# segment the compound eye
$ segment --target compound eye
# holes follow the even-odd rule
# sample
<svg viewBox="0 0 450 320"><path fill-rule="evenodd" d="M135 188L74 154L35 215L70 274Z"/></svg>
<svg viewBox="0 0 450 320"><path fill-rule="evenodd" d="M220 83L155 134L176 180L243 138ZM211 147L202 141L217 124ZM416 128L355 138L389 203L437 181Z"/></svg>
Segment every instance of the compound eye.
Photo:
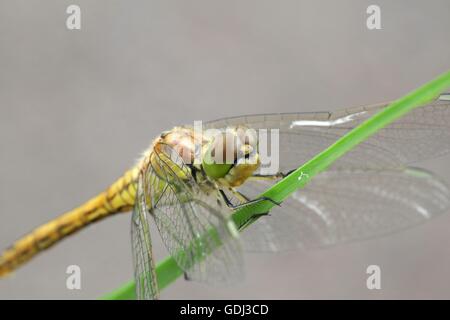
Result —
<svg viewBox="0 0 450 320"><path fill-rule="evenodd" d="M225 161L217 161L215 154L216 154L212 144L206 151L203 156L202 161L202 165L203 169L208 176L213 179L217 179L222 178L228 173L233 165L233 163L225 163Z"/></svg>

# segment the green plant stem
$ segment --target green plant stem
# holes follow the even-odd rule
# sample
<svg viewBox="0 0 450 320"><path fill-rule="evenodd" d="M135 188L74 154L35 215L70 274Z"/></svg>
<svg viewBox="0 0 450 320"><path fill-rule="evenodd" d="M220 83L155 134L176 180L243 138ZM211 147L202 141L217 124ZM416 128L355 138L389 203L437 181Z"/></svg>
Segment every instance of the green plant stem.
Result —
<svg viewBox="0 0 450 320"><path fill-rule="evenodd" d="M261 196L268 197L277 202L281 202L291 195L296 190L303 187L317 174L325 170L334 162L346 153L359 144L381 129L413 109L429 102L434 99L445 90L450 87L450 70L435 79L408 94L402 98L394 102L343 136L329 147L301 166L289 175L265 191ZM173 258L169 256L163 260L157 265L156 270L158 285L161 291L184 273L178 266ZM264 201L247 206L233 213L233 219L237 226L249 225L257 219L256 213L269 212L274 205L271 201ZM132 281L104 296L103 299L135 299L134 282Z"/></svg>

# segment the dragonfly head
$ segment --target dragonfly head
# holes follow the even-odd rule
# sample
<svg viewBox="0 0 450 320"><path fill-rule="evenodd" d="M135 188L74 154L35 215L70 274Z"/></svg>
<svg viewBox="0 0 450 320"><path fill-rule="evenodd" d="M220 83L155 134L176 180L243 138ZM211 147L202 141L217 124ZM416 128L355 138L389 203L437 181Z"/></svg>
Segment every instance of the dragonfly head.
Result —
<svg viewBox="0 0 450 320"><path fill-rule="evenodd" d="M257 145L256 131L239 126L230 128L216 132L209 137L203 148L202 168L208 178L226 186L235 187L241 185L249 177L250 177L259 166L260 162Z"/></svg>

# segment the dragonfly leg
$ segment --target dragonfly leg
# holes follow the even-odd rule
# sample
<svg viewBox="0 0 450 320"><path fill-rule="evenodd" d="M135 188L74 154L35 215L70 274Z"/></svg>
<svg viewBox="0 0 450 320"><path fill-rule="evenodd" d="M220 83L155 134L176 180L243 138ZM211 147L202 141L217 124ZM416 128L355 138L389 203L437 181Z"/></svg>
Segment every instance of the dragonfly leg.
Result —
<svg viewBox="0 0 450 320"><path fill-rule="evenodd" d="M246 196L240 192L234 189L229 190L232 192L235 197L236 195L236 199L237 197L241 203L246 203L252 200L250 199Z"/></svg>
<svg viewBox="0 0 450 320"><path fill-rule="evenodd" d="M250 204L257 203L263 201L269 201L279 206L281 205L268 197L262 197L252 200L247 197L238 191L234 189L229 189L241 202L241 204L237 205L232 204L231 202L223 191L224 190L219 190L221 195L228 207L234 210L241 208ZM241 230L248 226L251 222L263 216L270 216L270 212L263 212L261 213L254 213L251 218L246 221L242 224L238 226L238 230Z"/></svg>
<svg viewBox="0 0 450 320"><path fill-rule="evenodd" d="M287 176L292 173L295 169L294 170L290 170L290 171L286 173L280 172L277 173L272 175L266 175L256 174L252 176L249 177L248 180L254 180L252 181L258 180L256 181L267 180L274 180L283 178Z"/></svg>
<svg viewBox="0 0 450 320"><path fill-rule="evenodd" d="M286 176L282 173L276 173L278 174L270 175L266 175L256 174L251 176L246 180L253 181L258 181L265 180L267 181L274 180L285 177Z"/></svg>
<svg viewBox="0 0 450 320"><path fill-rule="evenodd" d="M236 205L232 203L224 192L223 190L219 190L220 194L228 207L234 210L239 209L246 206L264 201L269 201L278 206L281 206L281 203L279 203L268 197L261 197L254 199L251 200L241 193L235 190L231 189L230 191L232 191L235 196L243 203Z"/></svg>

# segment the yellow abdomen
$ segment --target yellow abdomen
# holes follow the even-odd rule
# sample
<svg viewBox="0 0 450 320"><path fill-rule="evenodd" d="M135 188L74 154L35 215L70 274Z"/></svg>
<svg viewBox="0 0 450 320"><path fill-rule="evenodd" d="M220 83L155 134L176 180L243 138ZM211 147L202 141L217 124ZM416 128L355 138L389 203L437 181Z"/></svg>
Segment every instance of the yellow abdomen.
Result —
<svg viewBox="0 0 450 320"><path fill-rule="evenodd" d="M129 211L133 209L136 192L136 183L139 172L139 166L137 166L128 171L105 191L88 201L84 204L52 220L37 228L17 241L0 256L0 277L7 275L14 270L40 252L50 247L64 238L70 235L92 223L116 213Z"/></svg>

